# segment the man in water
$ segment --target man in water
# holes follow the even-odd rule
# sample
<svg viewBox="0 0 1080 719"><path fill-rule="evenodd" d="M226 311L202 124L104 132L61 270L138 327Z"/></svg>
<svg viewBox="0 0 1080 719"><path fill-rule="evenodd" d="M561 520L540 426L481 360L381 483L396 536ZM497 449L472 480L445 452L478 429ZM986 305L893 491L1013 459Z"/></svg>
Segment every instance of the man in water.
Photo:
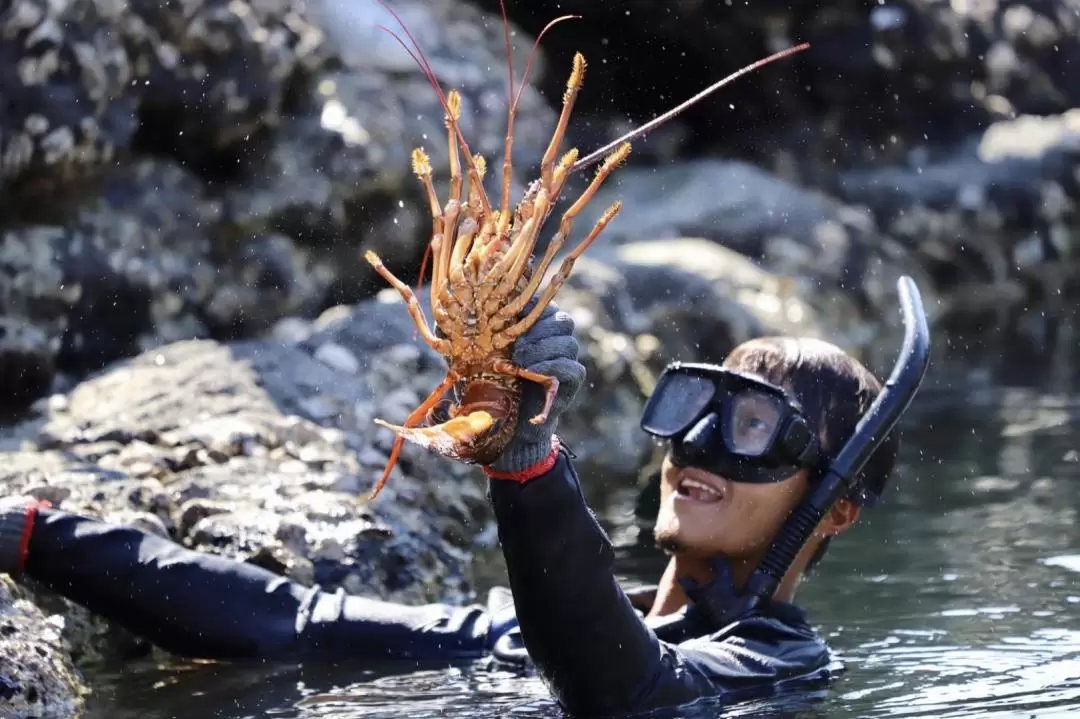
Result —
<svg viewBox="0 0 1080 719"><path fill-rule="evenodd" d="M487 474L514 603L499 607L432 605L411 607L300 586L250 564L192 551L139 529L102 522L18 498L5 499L0 515L0 571L33 579L175 654L206 659L316 662L320 660L458 660L491 655L509 661L529 659L563 708L578 715L611 715L677 705L707 697L735 700L773 691L778 683L817 682L829 677L830 652L792 601L801 578L824 554L831 538L847 530L882 490L892 470L897 447L895 436L883 441L863 469L854 490L834 504L797 555L772 597L735 613L740 590L830 459L852 434L882 386L861 364L833 345L811 339L755 339L736 348L721 366L676 366L665 374L647 405L642 426L669 445L661 473L661 504L655 527L656 541L671 558L648 607L636 607L614 578L612 545L585 502L571 458L554 435L559 416L569 408L585 378L569 315L551 308L513 348L516 364L559 379L559 393L546 425L529 424L544 402L539 386L527 386L515 438Z"/></svg>

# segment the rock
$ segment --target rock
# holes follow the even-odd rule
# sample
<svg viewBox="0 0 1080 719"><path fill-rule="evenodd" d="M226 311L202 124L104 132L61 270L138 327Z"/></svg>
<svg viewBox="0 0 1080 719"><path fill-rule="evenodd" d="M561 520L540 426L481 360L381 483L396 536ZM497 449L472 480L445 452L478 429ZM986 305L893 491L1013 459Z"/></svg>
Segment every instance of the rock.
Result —
<svg viewBox="0 0 1080 719"><path fill-rule="evenodd" d="M8 60L0 77L0 96L6 100L0 110L0 189L8 190L16 177L33 183L32 194L99 169L129 145L135 130L135 102L125 90L133 78L133 71L120 34L110 29L118 26L123 3L87 0L56 4L45 0L17 0L7 3L0 15L0 53Z"/></svg>
<svg viewBox="0 0 1080 719"><path fill-rule="evenodd" d="M215 244L214 228L221 217L221 203L207 196L197 177L171 161L143 160L105 173L102 195L78 208L69 225L22 226L0 233L0 255L5 269L0 273L0 302L7 312L6 324L11 328L0 348L0 363L23 369L17 395L4 399L8 405L21 406L48 387L54 370L77 373L98 369L115 360L170 341L194 337L247 335L267 329L285 315L317 312L326 289L319 286L305 254L283 235L254 236L235 248Z"/></svg>
<svg viewBox="0 0 1080 719"><path fill-rule="evenodd" d="M1074 172L1080 156L1080 111L1074 110L1059 116L1041 118L1025 117L992 125L987 131L946 158L914 157L906 166L841 173L836 191L842 200L871 208L879 225L904 245L905 251L932 276L946 294L950 312L998 307L1035 296L1049 307L1059 306L1069 279L1075 274L1077 252L1076 229L1080 184Z"/></svg>
<svg viewBox="0 0 1080 719"><path fill-rule="evenodd" d="M78 715L83 708L86 690L81 677L72 663L62 636L63 619L57 616L47 617L28 600L26 591L4 576L0 576L0 714L7 719L67 719Z"/></svg>
<svg viewBox="0 0 1080 719"><path fill-rule="evenodd" d="M291 96L330 60L321 31L309 18L306 3L295 0L257 0L239 3L228 0L185 0L165 4L152 0L138 0L120 5L122 34L138 79L145 85L138 92L141 146L164 151L198 166L215 165L224 157L242 156L260 134L277 126L282 116L297 100Z"/></svg>
<svg viewBox="0 0 1080 719"><path fill-rule="evenodd" d="M314 11L328 35L331 46L349 71L350 87L339 87L344 108L364 126L371 124L383 131L390 130L402 161L399 166L407 172L409 152L414 145L424 145L435 168L445 176L449 158L443 108L423 72L399 43L378 25L384 25L409 42L395 20L374 0L317 0ZM419 43L419 48L446 89L457 89L462 96L461 128L473 154L484 154L492 171L488 180L501 179L508 101L504 36L498 15L478 11L469 4L455 0L399 0L392 5ZM520 162L538 162L554 130L555 112L530 83L522 85L520 74L529 58L531 42L513 25L509 31L518 38L512 50L516 74L514 81L516 104L514 153ZM316 105L327 126L334 129L334 113L321 86ZM543 58L535 59L532 78L543 72ZM385 97L382 102L374 102L376 91ZM498 186L498 180L490 183L491 190Z"/></svg>
<svg viewBox="0 0 1080 719"><path fill-rule="evenodd" d="M37 405L42 417L29 421L31 442L3 456L2 482L8 491L61 497L60 507L161 530L185 546L241 558L306 584L318 583L330 590L343 586L369 595L405 602L470 599L469 561L472 535L488 530L490 519L482 484L471 469L407 446L385 490L373 503L364 500L383 470L390 444L389 430L374 431L373 416L397 421L442 378L441 366L420 352L375 341L364 358L364 375L339 371L313 358L314 351L269 340L223 345L208 340L175 343L117 364L78 385L64 400ZM74 654L87 663L104 654L130 656L146 648L51 596L49 606L63 606L72 621ZM411 396L391 397L390 387Z"/></svg>
<svg viewBox="0 0 1080 719"><path fill-rule="evenodd" d="M23 408L46 392L52 385L55 375L54 357L58 346L43 329L22 318L8 316L0 318L0 375L4 386L8 388L4 400L0 405L0 411L6 411L12 408Z"/></svg>
<svg viewBox="0 0 1080 719"><path fill-rule="evenodd" d="M544 38L544 47L553 65L567 62L573 51L586 51L593 67L592 82L607 89L599 95L583 93L577 104L582 115L596 115L591 127L616 129L627 118L643 123L728 74L771 53L806 41L812 45L807 52L742 78L719 95L682 114L676 122L684 126L678 152L684 157L717 150L771 162L780 148L816 165L819 173L866 162L894 162L915 146L948 146L990 122L1024 114L1055 114L1080 104L1080 84L1070 69L1080 55L1080 0L1008 0L959 4L945 0L893 0L871 3L850 1L816 5L782 2L732 3L631 1L609 5L588 0L510 1L505 4L512 20L534 36L552 17L573 12L583 17ZM546 95L557 98L563 78L548 76L540 87ZM498 12L499 0L472 0L489 12Z"/></svg>
<svg viewBox="0 0 1080 719"><path fill-rule="evenodd" d="M896 279L906 272L921 277L919 267L907 260L899 244L877 233L873 218L867 211L848 207L824 195L792 185L756 167L740 162L697 160L654 169L620 168L587 206L576 222L579 238L617 198L624 206L586 255L604 261L612 248L627 242L691 236L707 238L748 257L768 271L788 277L798 286L800 296L813 298L817 307L831 312L854 301L871 318L894 307ZM575 246L575 238L571 238L566 250Z"/></svg>
<svg viewBox="0 0 1080 719"><path fill-rule="evenodd" d="M321 35L303 16L302 3L286 0L235 3L228 0L187 0L163 5L155 0L75 0L59 3L42 0L14 0L0 15L0 47L10 70L0 77L0 95L6 99L0 120L0 182L31 178L38 189L63 186L74 177L94 174L119 155L133 148L137 135L149 148L170 152L183 160L204 161L276 123L293 85L322 64Z"/></svg>
<svg viewBox="0 0 1080 719"><path fill-rule="evenodd" d="M350 353L347 349L333 343L328 343L319 347L314 354L315 358L335 369L346 374L356 374L359 369L359 362L355 356Z"/></svg>

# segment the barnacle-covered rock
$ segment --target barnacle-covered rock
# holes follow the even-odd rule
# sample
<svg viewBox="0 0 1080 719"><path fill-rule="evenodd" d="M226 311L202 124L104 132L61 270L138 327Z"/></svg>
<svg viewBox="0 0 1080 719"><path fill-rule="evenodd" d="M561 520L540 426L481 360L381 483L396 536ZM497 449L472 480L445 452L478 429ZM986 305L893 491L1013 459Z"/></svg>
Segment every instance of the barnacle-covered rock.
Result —
<svg viewBox="0 0 1080 719"><path fill-rule="evenodd" d="M7 719L67 719L78 716L84 704L86 689L68 654L68 648L62 636L63 618L58 616L47 617L29 601L28 593L5 576L0 575L0 715Z"/></svg>
<svg viewBox="0 0 1080 719"><path fill-rule="evenodd" d="M373 504L364 499L384 468L392 438L373 430L372 417L402 417L442 379L446 367L437 356L412 344L405 330L380 335L377 327L361 360L328 336L298 344L272 340L225 345L210 341L178 342L116 364L69 392L40 401L32 418L7 431L9 451L0 453L0 483L6 490L49 499L60 507L133 524L199 550L227 555L265 567L301 583L410 603L465 600L471 596L469 561L474 536L490 528L490 512L481 487L467 468L418 449L407 448L390 484ZM69 636L78 659L91 663L101 656L134 656L147 645L58 597L39 590L37 597L70 617Z"/></svg>
<svg viewBox="0 0 1080 719"><path fill-rule="evenodd" d="M47 387L54 367L76 373L99 368L111 361L175 339L208 336L231 336L265 330L285 314L317 312L326 288L313 280L306 255L286 235L270 234L243 238L239 241L219 241L215 229L221 218L221 201L209 197L198 177L171 161L145 160L111 170L103 176L101 195L80 205L67 225L16 227L0 233L0 304L4 309L6 334L0 338L0 368L14 380L4 402L17 406Z"/></svg>
<svg viewBox="0 0 1080 719"><path fill-rule="evenodd" d="M199 163L227 152L235 154L251 146L243 144L266 129L276 127L282 114L317 69L328 59L322 48L322 31L306 16L306 3L295 0L256 0L248 2L229 0L131 0L121 21L120 29L139 83L140 138L149 146Z"/></svg>
<svg viewBox="0 0 1080 719"><path fill-rule="evenodd" d="M49 0L11 0L0 5L0 189L10 192L10 183L15 177L34 184L32 188L22 188L26 195L77 178L102 166L128 145L134 133L137 99L130 89L134 75L122 34L117 32L125 3L112 0L74 0L54 3Z"/></svg>
<svg viewBox="0 0 1080 719"><path fill-rule="evenodd" d="M191 337L231 337L264 332L285 315L317 313L323 304L332 271L328 265L317 266L291 238L278 232L238 238L219 231L223 203L208 195L198 177L169 160L143 160L108 171L103 177L101 195L80 205L68 225L16 227L0 233L0 304L5 312L0 339L0 370L9 381L3 405L20 407L48 388L55 370L78 374L163 343Z"/></svg>
<svg viewBox="0 0 1080 719"><path fill-rule="evenodd" d="M0 98L0 183L36 181L20 190L33 194L100 169L118 154L130 150L137 135L143 147L202 162L275 125L296 87L325 62L319 29L304 18L304 4L295 0L259 0L250 3L225 0L130 1L112 0L13 0L0 9Z"/></svg>
<svg viewBox="0 0 1080 719"><path fill-rule="evenodd" d="M1034 297L1047 309L1059 309L1079 286L1075 280L1080 248L1076 229L1080 220L1080 180L1075 172L1080 160L1080 109L1048 117L1027 116L994 124L972 142L945 156L891 167L841 173L836 192L842 200L870 208L878 224L902 245L904 251L936 281L950 310L960 312L998 310Z"/></svg>

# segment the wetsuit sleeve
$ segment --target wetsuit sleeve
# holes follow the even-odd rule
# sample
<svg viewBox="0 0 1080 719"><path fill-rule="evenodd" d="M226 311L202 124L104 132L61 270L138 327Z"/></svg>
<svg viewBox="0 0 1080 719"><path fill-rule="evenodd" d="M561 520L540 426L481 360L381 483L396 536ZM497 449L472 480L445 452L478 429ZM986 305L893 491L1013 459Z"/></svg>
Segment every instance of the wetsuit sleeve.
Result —
<svg viewBox="0 0 1080 719"><path fill-rule="evenodd" d="M696 641L677 646L661 641L636 612L613 574L613 546L584 501L577 475L568 457L562 453L551 471L523 484L501 480L489 481L522 638L530 656L558 701L572 714L597 716L637 712L684 703L704 697L723 695L749 685L764 685L800 670L801 666L787 666L782 651L773 651L774 631L764 631L761 641Z"/></svg>
<svg viewBox="0 0 1080 719"><path fill-rule="evenodd" d="M279 661L406 658L419 660L479 657L487 652L489 618L481 606L459 607L437 604L412 607L304 587L256 566L215 555L191 551L167 539L136 529L51 509L41 509L35 519L25 566L26 576L174 654L209 659Z"/></svg>

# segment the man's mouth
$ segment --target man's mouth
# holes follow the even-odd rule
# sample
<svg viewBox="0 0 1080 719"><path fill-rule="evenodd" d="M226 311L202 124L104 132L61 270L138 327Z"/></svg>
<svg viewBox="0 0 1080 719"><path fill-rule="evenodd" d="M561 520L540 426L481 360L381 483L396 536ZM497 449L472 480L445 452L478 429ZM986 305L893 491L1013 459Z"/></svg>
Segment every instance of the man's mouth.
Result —
<svg viewBox="0 0 1080 719"><path fill-rule="evenodd" d="M677 495L697 502L712 503L721 501L724 497L724 492L722 488L690 476L683 476L679 481L676 487Z"/></svg>

